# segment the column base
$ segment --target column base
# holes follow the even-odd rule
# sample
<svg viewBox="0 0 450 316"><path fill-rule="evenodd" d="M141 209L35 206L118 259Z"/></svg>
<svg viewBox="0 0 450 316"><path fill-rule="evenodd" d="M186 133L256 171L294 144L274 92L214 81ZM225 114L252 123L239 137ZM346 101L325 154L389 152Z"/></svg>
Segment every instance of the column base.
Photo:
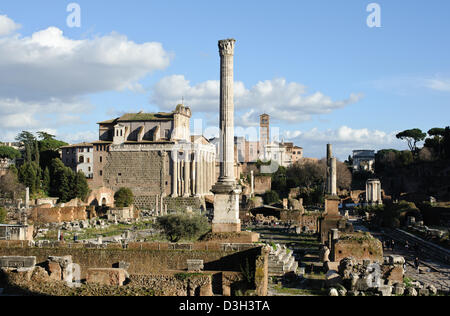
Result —
<svg viewBox="0 0 450 316"><path fill-rule="evenodd" d="M214 233L233 232L241 232L241 222L239 218L239 198L241 191L239 186L231 186L218 183L214 186L212 191L215 193L214 198L214 208L213 231Z"/></svg>
<svg viewBox="0 0 450 316"><path fill-rule="evenodd" d="M212 227L212 232L215 233L222 233L237 232L241 232L241 223L220 223L214 224L213 222Z"/></svg>

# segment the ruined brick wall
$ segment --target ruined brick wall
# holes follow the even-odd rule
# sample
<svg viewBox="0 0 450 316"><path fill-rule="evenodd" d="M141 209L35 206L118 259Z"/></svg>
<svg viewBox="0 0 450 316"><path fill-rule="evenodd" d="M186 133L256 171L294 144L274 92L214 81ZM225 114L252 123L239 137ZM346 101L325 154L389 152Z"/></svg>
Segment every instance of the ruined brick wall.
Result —
<svg viewBox="0 0 450 316"><path fill-rule="evenodd" d="M204 198L198 197L191 197L187 198L181 197L176 198L168 197L164 197L163 200L163 204L167 206L168 211L186 212L189 206L194 212L199 212L202 208L203 212L206 208L206 206ZM157 204L159 210L160 204L160 196L156 195L143 195L141 196L136 196L134 200L135 206L142 209L157 209Z"/></svg>
<svg viewBox="0 0 450 316"><path fill-rule="evenodd" d="M302 227L303 231L317 232L319 231L319 219L320 219L322 215L320 214L311 213L307 213L302 215L301 220L301 229Z"/></svg>
<svg viewBox="0 0 450 316"><path fill-rule="evenodd" d="M195 197L185 198L175 198L168 197L164 198L164 203L167 204L169 210L180 212L185 212L188 207L191 207L193 211L200 211L201 209L206 210L206 207L204 198Z"/></svg>
<svg viewBox="0 0 450 316"><path fill-rule="evenodd" d="M302 213L301 211L293 210L284 210L280 212L280 220L283 221L292 221L296 223L301 223L302 219Z"/></svg>
<svg viewBox="0 0 450 316"><path fill-rule="evenodd" d="M270 176L255 176L255 184L254 182L255 188L255 194L263 194L269 191L271 191L271 188L272 180Z"/></svg>
<svg viewBox="0 0 450 316"><path fill-rule="evenodd" d="M110 152L107 158L107 162L104 169L104 185L114 191L124 187L130 188L136 197L145 196L160 195L165 189L165 175L166 171L164 159L160 153L156 151L151 151L147 152Z"/></svg>
<svg viewBox="0 0 450 316"><path fill-rule="evenodd" d="M352 234L347 234L341 237L342 239L338 240L334 245L332 251L332 257L334 262L339 262L346 257L350 257L354 258L356 262L361 263L365 260L378 261L379 263L383 263L383 250L381 241L371 236L369 236L359 233Z"/></svg>
<svg viewBox="0 0 450 316"><path fill-rule="evenodd" d="M181 272L170 272L154 275L130 275L130 286L152 289L157 296L213 296L212 283L212 275L205 273L188 273L179 271Z"/></svg>
<svg viewBox="0 0 450 316"><path fill-rule="evenodd" d="M199 259L204 261L205 270L214 271L240 271L242 264L247 260L254 265L258 252L258 248L254 248L242 251L230 249L226 250L217 250L212 247L207 250L178 250L122 249L120 245L112 245L106 249L98 249L84 248L82 244L70 245L71 244L60 245L54 248L43 248L29 247L23 244L8 244L4 242L0 242L0 256L36 256L38 264L46 261L49 256L61 256L71 255L74 263L78 263L81 268L82 279L86 277L87 268L110 268L117 262L122 261L131 263L128 273L133 274L156 274L170 270L187 270L187 259Z"/></svg>
<svg viewBox="0 0 450 316"><path fill-rule="evenodd" d="M87 215L86 208L84 205L79 207L57 207L51 208L45 207L43 208L39 207L33 208L30 212L30 219L35 222L44 223L55 223L70 222L80 220L87 220Z"/></svg>

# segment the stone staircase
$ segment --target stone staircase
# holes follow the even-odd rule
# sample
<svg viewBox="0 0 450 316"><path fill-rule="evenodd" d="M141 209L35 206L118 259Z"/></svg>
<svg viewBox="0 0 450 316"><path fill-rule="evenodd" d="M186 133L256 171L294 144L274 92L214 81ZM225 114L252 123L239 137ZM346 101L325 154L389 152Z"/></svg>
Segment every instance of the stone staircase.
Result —
<svg viewBox="0 0 450 316"><path fill-rule="evenodd" d="M287 273L292 272L297 273L298 263L293 255L293 251L287 249L286 246L276 245L276 251L273 247L269 255L269 263L268 268L270 276L281 276Z"/></svg>
<svg viewBox="0 0 450 316"><path fill-rule="evenodd" d="M439 261L446 264L450 264L450 250L443 248L428 241L426 241L420 238L405 231L398 229L394 230L386 230L384 234L395 240L403 242L407 241L411 246L417 244L420 248L422 255L426 255L431 258Z"/></svg>

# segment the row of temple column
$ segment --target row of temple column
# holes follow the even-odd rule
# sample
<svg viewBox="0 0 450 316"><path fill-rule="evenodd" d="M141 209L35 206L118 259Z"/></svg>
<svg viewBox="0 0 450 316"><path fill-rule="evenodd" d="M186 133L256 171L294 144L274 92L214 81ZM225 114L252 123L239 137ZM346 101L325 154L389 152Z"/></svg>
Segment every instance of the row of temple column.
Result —
<svg viewBox="0 0 450 316"><path fill-rule="evenodd" d="M186 152L182 153L174 152L172 154L172 197L181 197L202 196L211 194L210 190L216 181L215 168L215 153L203 151L198 151L194 153Z"/></svg>

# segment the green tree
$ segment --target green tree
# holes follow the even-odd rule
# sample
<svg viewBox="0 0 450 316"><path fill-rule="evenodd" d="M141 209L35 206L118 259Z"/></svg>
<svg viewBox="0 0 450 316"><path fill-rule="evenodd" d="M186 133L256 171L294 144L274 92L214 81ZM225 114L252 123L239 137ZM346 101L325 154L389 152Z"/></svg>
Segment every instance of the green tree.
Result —
<svg viewBox="0 0 450 316"><path fill-rule="evenodd" d="M0 208L0 224L6 224L7 218L7 212L5 208L1 207Z"/></svg>
<svg viewBox="0 0 450 316"><path fill-rule="evenodd" d="M122 208L123 207L128 207L132 205L134 201L134 196L132 191L128 188L120 188L115 194L114 196L115 202L116 207Z"/></svg>
<svg viewBox="0 0 450 316"><path fill-rule="evenodd" d="M171 215L165 216L157 218L157 225L164 233L170 242L177 242L183 239L197 239L201 236L210 231L210 226L206 217L205 216L189 214L175 214Z"/></svg>
<svg viewBox="0 0 450 316"><path fill-rule="evenodd" d="M27 162L21 166L19 170L19 181L27 187L31 188L30 189L30 193L32 194L36 193L40 189L37 185L38 181L38 176L37 167L35 163L31 162Z"/></svg>
<svg viewBox="0 0 450 316"><path fill-rule="evenodd" d="M49 168L47 167L44 172L43 179L42 187L46 194L50 194L51 179L50 174Z"/></svg>
<svg viewBox="0 0 450 316"><path fill-rule="evenodd" d="M280 198L277 192L275 191L267 191L264 196L264 200L265 204L270 205L276 203L280 201Z"/></svg>
<svg viewBox="0 0 450 316"><path fill-rule="evenodd" d="M75 181L75 193L78 198L84 201L87 197L89 193L89 187L86 178L85 174L81 171L80 171L76 174Z"/></svg>
<svg viewBox="0 0 450 316"><path fill-rule="evenodd" d="M51 164L50 171L50 176L51 180L50 191L51 195L59 198L62 203L67 202L71 200L77 196L74 190L75 186L74 184L76 176L74 172L69 168L64 166L64 165L60 159L53 159Z"/></svg>
<svg viewBox="0 0 450 316"><path fill-rule="evenodd" d="M12 159L10 160L16 159L21 157L21 153L17 150L11 147L5 146L0 146L0 158L7 159Z"/></svg>
<svg viewBox="0 0 450 316"><path fill-rule="evenodd" d="M402 140L406 140L410 149L410 151L414 153L417 152L417 143L422 141L426 138L426 133L423 133L422 130L415 128L417 129L406 130L396 135L397 138Z"/></svg>

